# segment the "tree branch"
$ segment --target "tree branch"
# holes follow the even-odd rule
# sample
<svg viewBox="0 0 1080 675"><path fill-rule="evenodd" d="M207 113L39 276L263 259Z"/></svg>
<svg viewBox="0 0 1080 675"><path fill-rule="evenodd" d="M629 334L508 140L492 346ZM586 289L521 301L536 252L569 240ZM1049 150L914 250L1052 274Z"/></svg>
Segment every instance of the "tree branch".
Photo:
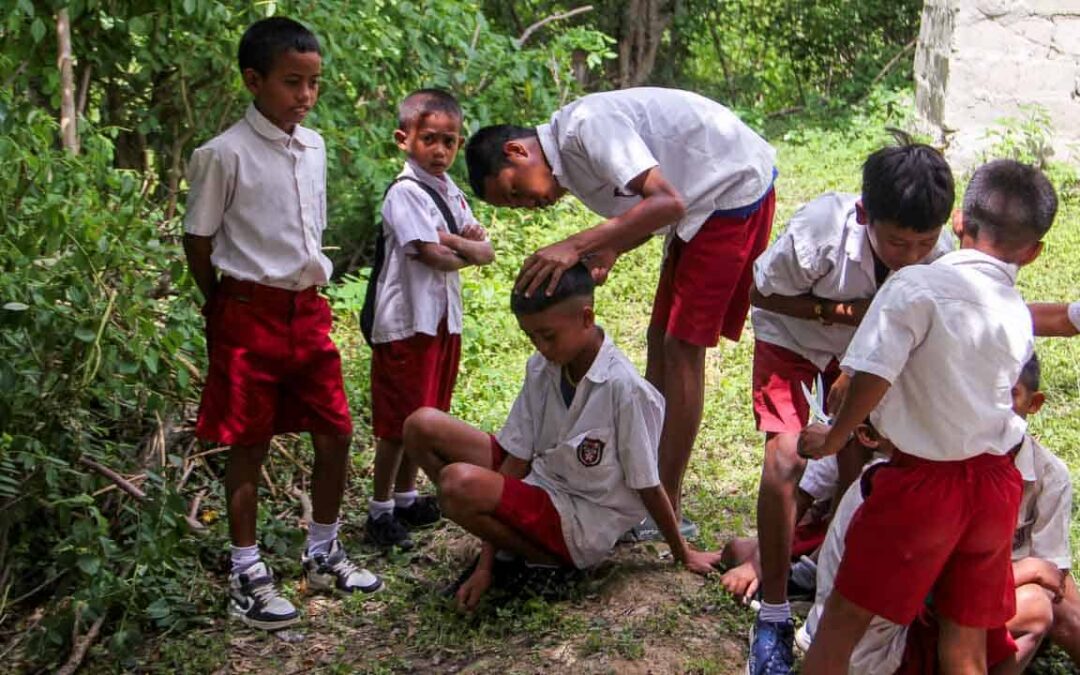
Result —
<svg viewBox="0 0 1080 675"><path fill-rule="evenodd" d="M119 488L130 495L141 501L146 499L146 493L142 490L113 470L85 456L81 456L78 461L81 464L92 469L113 482Z"/></svg>
<svg viewBox="0 0 1080 675"><path fill-rule="evenodd" d="M61 105L60 126L62 143L64 148L73 155L78 154L79 150L77 131L77 126L71 44L70 21L67 8L59 9L56 16L56 27L58 43L58 54L57 63L61 86Z"/></svg>
<svg viewBox="0 0 1080 675"><path fill-rule="evenodd" d="M522 33L520 37L515 40L515 45L520 49L524 44L533 33L545 25L552 22L566 19L593 10L593 5L586 5L561 13L554 14L534 23L526 28Z"/></svg>

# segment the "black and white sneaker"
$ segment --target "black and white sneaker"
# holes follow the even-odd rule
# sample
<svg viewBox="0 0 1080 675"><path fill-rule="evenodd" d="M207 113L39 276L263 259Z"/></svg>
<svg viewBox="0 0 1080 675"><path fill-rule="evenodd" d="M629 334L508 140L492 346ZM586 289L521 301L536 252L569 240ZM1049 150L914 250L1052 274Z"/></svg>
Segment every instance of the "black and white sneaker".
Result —
<svg viewBox="0 0 1080 675"><path fill-rule="evenodd" d="M409 507L395 507L393 513L394 518L401 523L410 528L424 527L438 522L442 517L437 498L433 496L418 496Z"/></svg>
<svg viewBox="0 0 1080 675"><path fill-rule="evenodd" d="M334 539L327 554L309 555L306 549L302 557L302 562L309 588L314 591L334 591L345 594L351 594L356 592L373 593L383 590L384 586L380 578L363 568L358 567L348 559L339 541Z"/></svg>
<svg viewBox="0 0 1080 675"><path fill-rule="evenodd" d="M373 518L369 515L365 523L365 542L381 548L390 548L395 547L404 551L410 550L415 546L407 527L395 517L394 512L381 514L378 518Z"/></svg>
<svg viewBox="0 0 1080 675"><path fill-rule="evenodd" d="M270 631L282 629L295 624L300 618L298 610L286 599L279 594L275 586L271 572L263 562L258 562L239 573L231 574L229 579L230 593L229 614L249 626Z"/></svg>

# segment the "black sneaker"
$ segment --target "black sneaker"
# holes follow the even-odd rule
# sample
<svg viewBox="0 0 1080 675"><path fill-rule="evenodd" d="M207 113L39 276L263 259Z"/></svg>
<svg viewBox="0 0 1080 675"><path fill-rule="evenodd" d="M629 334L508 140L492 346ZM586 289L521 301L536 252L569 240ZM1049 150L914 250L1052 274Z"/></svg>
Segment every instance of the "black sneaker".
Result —
<svg viewBox="0 0 1080 675"><path fill-rule="evenodd" d="M298 610L286 599L279 594L276 588L269 568L262 562L258 562L239 573L229 575L229 614L249 626L270 631L282 629L294 624L300 619Z"/></svg>
<svg viewBox="0 0 1080 675"><path fill-rule="evenodd" d="M374 519L369 515L365 524L365 541L381 548L387 548L396 547L402 550L409 550L414 547L414 543L410 536L408 529L395 517L394 513L385 513Z"/></svg>
<svg viewBox="0 0 1080 675"><path fill-rule="evenodd" d="M393 513L396 519L407 527L414 528L430 525L439 521L442 517L437 498L433 496L418 496L409 507L395 507Z"/></svg>
<svg viewBox="0 0 1080 675"><path fill-rule="evenodd" d="M302 564L310 589L314 591L334 591L348 595L358 592L365 593L374 593L385 589L381 579L366 569L358 567L348 559L339 541L335 539L332 543L328 552L324 554L309 555L306 549L302 556Z"/></svg>

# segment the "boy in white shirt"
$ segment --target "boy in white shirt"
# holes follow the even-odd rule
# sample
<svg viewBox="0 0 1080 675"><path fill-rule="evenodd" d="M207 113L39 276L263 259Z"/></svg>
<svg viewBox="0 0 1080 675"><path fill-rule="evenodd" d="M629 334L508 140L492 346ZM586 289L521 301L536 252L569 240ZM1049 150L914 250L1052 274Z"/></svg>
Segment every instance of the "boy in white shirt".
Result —
<svg viewBox="0 0 1080 675"><path fill-rule="evenodd" d="M693 93L671 89L643 87L587 95L554 112L549 123L530 128L502 125L483 128L471 137L465 152L474 194L495 206L548 208L569 191L605 221L539 250L525 261L517 288L527 294L552 290L563 271L583 260L601 283L619 255L644 243L652 234L667 233L668 239L649 326L646 377L666 399L667 409L659 450L660 476L677 515L681 515L681 484L701 421L704 399L705 351L723 338L738 341L748 312L753 261L768 245L775 203L775 150L723 105ZM635 539L661 538L654 524L636 528ZM682 531L691 538L697 527L685 521Z"/></svg>
<svg viewBox="0 0 1080 675"><path fill-rule="evenodd" d="M342 379L339 353L330 338L331 310L317 288L327 283L332 264L320 249L326 221L325 183L326 155L321 135L299 125L317 100L321 62L318 39L301 24L281 16L251 24L241 39L238 57L244 83L254 98L243 119L193 152L189 167L184 246L190 272L204 296L209 367L195 431L200 439L230 445L225 485L231 544L230 613L249 625L274 631L300 619L296 608L276 591L270 571L261 561L256 541L257 491L261 466L274 433L310 431L315 453L312 487L313 516L302 561L310 589L373 592L383 587L380 579L350 563L337 539L339 509L345 487L352 424Z"/></svg>
<svg viewBox="0 0 1080 675"><path fill-rule="evenodd" d="M447 173L459 150L462 113L458 102L446 91L425 88L409 95L400 103L395 141L408 158L402 171L387 190L382 208L382 227L362 315L362 327L372 349L371 378L373 431L377 440L373 474L373 489L365 531L367 541L379 546L410 549L413 545L408 528L434 524L441 517L434 497L418 495L416 488L417 468L402 452L402 429L405 419L418 408L431 407L449 411L461 352L462 302L458 270L470 265L488 265L495 257L483 228L477 223L462 193Z"/></svg>
<svg viewBox="0 0 1080 675"><path fill-rule="evenodd" d="M434 409L423 409L413 414L405 424L405 449L437 485L443 510L449 518L482 539L484 548L474 570L457 590L458 605L471 610L491 585L496 549L523 556L528 563L588 569L605 559L621 534L647 514L654 516L676 559L698 574L709 574L720 555L693 550L679 533L676 518L657 474L656 452L663 413L663 400L596 324L593 312L593 282L589 270L580 264L564 272L552 294L512 295L511 306L521 327L538 350L527 362L524 384L497 438Z"/></svg>
<svg viewBox="0 0 1080 675"><path fill-rule="evenodd" d="M995 675L1021 672L1028 665L1059 615L1078 610L1076 595L1066 592L1072 556L1069 541L1072 493L1069 470L1063 462L1027 435L1014 460L1024 480L1023 495L1013 538L1011 555L1013 567L1017 613L1004 627L988 631L987 664ZM863 675L919 674L936 671L937 624L928 606L910 626L897 625L881 618L875 618L853 652L849 673ZM826 600L831 591L844 549L844 538L852 517L864 498L863 489L869 487L873 468L869 468L865 479L852 487L842 500L819 556L817 601L798 637L804 647L812 641ZM1037 356L1028 361L1012 393L1014 411L1023 418L1040 410L1045 398L1039 390L1040 371ZM857 429L861 441L888 453L892 446L887 440L878 438L868 426Z"/></svg>
<svg viewBox="0 0 1080 675"><path fill-rule="evenodd" d="M758 429L767 435L757 506L762 602L752 639L749 673L779 673L791 668L793 627L787 593L795 520L796 490L806 462L795 453L799 433L808 423L809 407L802 390L821 376L826 388L840 376L838 364L874 295L891 273L913 264L931 262L955 247L951 231L943 227L951 213L955 190L951 170L940 152L926 145L908 142L873 152L863 165L861 195L829 193L800 208L785 230L754 263L751 321L754 329L753 400ZM728 576L748 576L750 562L728 572ZM859 467L866 459L854 458ZM847 474L857 475L858 467Z"/></svg>
<svg viewBox="0 0 1080 675"><path fill-rule="evenodd" d="M1003 625L1016 612L1010 548L1023 483L1010 455L1022 442L1027 424L1012 411L1011 389L1034 350L1030 314L1014 283L1018 268L1037 259L1056 212L1058 202L1052 185L1039 170L1011 160L996 160L975 170L963 200L961 248L929 265L912 266L898 272L879 290L840 365L853 376L831 427L811 425L800 436L800 455L815 458L837 453L865 418L897 448L888 463L874 473L872 490L848 529L845 554L815 638L804 664L805 674L847 673L850 654L875 615L903 625L914 620L931 590L941 625L939 656L945 672L986 672L986 630Z"/></svg>

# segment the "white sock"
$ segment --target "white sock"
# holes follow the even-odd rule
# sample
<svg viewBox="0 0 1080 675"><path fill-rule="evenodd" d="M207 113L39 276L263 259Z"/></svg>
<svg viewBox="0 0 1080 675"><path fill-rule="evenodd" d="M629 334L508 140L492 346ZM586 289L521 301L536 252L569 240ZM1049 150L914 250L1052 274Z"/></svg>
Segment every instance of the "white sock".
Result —
<svg viewBox="0 0 1080 675"><path fill-rule="evenodd" d="M393 500L397 508L407 508L413 505L418 497L418 491L415 489L405 492L393 492Z"/></svg>
<svg viewBox="0 0 1080 675"><path fill-rule="evenodd" d="M396 502L392 499L384 501L377 501L373 499L369 501L369 515L374 520L385 514L392 514Z"/></svg>
<svg viewBox="0 0 1080 675"><path fill-rule="evenodd" d="M337 537L339 525L339 521L329 524L323 524L313 521L309 523L307 543L307 547L308 555L313 556L317 554L328 554L331 545Z"/></svg>
<svg viewBox="0 0 1080 675"><path fill-rule="evenodd" d="M784 603L778 604L772 604L762 601L758 616L758 621L773 623L779 623L787 621L791 618L790 604L786 601Z"/></svg>
<svg viewBox="0 0 1080 675"><path fill-rule="evenodd" d="M258 545L244 547L230 546L231 552L231 574L239 574L260 561L260 555Z"/></svg>

